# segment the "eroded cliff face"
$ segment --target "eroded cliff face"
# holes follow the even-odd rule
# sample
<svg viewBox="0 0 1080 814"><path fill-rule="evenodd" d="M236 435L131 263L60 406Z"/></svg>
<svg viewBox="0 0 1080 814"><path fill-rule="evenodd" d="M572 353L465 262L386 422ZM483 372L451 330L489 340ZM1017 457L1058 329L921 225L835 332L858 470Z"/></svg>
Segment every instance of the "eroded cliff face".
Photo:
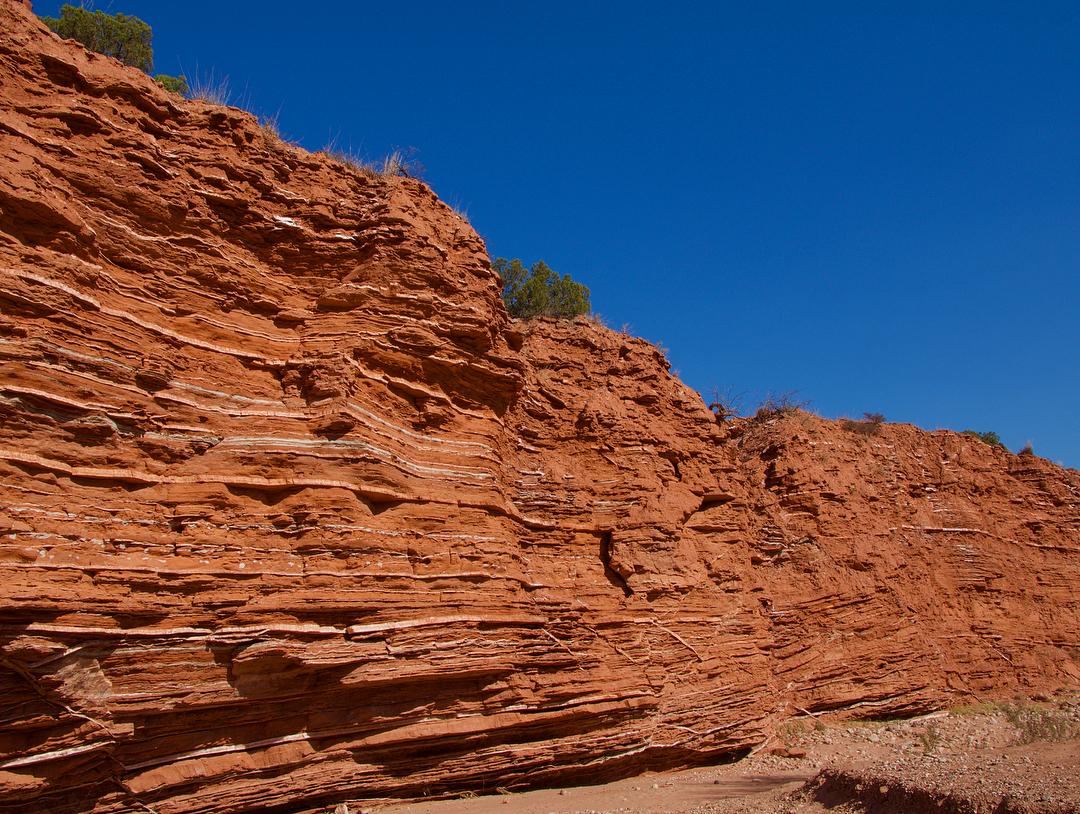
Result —
<svg viewBox="0 0 1080 814"><path fill-rule="evenodd" d="M0 691L0 811L319 812L341 802L593 779L713 759L753 747L796 708L894 716L978 698L1080 685L1080 474L950 433L890 425L866 439L805 413L722 427L650 344L586 323L509 323L482 243L467 224L416 180L373 178L282 143L244 112L177 99L134 71L51 36L20 2L0 0Z"/></svg>

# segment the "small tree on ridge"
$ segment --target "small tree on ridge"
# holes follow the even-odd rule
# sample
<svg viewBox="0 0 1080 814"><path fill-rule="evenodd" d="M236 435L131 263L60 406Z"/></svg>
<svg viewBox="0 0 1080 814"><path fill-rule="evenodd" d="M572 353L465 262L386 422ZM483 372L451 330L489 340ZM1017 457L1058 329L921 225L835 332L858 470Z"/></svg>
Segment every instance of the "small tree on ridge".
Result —
<svg viewBox="0 0 1080 814"><path fill-rule="evenodd" d="M150 26L139 18L118 13L113 15L65 4L61 7L60 18L42 17L43 21L60 36L79 41L91 50L116 58L125 63L149 73L153 66L152 47L152 32Z"/></svg>
<svg viewBox="0 0 1080 814"><path fill-rule="evenodd" d="M509 260L497 257L492 263L494 270L499 273L503 281L503 299L510 316L521 319L529 319L541 316L568 318L589 313L591 309L589 289L566 275L558 275L542 259L527 269L519 259Z"/></svg>

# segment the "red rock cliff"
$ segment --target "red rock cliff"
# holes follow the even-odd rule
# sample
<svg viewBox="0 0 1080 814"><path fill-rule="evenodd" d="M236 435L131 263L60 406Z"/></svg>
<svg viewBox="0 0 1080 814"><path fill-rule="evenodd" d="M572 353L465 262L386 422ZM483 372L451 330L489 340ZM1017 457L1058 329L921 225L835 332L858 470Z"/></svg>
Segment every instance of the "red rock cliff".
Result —
<svg viewBox="0 0 1080 814"><path fill-rule="evenodd" d="M751 748L795 708L893 716L988 696L1080 685L1080 474L953 434L892 425L867 438L805 413L723 428L649 344L586 323L509 323L482 243L470 227L416 180L371 177L284 144L241 111L177 99L137 72L50 35L20 2L0 0L0 683L0 811L319 812L340 802L583 780L702 761Z"/></svg>

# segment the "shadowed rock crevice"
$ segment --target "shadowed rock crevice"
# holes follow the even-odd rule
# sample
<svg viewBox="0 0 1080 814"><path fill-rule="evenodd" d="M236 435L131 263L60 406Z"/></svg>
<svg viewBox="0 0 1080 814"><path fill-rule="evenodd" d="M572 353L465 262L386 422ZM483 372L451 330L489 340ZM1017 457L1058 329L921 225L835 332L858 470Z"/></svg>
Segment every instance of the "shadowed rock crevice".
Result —
<svg viewBox="0 0 1080 814"><path fill-rule="evenodd" d="M633 592L627 583L623 574L612 566L612 531L605 531L600 534L599 551L600 559L604 569L605 576L612 585L622 590L625 596L630 596Z"/></svg>

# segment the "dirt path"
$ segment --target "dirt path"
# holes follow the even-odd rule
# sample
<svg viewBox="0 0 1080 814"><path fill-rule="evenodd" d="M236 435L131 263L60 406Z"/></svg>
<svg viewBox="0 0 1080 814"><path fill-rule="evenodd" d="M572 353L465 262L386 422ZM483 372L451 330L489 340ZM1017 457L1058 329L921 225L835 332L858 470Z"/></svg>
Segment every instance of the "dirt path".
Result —
<svg viewBox="0 0 1080 814"><path fill-rule="evenodd" d="M720 800L733 799L737 800L778 791L794 791L812 777L814 773L800 770L731 774L718 767L647 775L602 785L541 790L512 794L410 804L380 810L380 814L505 814L583 814L616 812L642 814L680 814Z"/></svg>

